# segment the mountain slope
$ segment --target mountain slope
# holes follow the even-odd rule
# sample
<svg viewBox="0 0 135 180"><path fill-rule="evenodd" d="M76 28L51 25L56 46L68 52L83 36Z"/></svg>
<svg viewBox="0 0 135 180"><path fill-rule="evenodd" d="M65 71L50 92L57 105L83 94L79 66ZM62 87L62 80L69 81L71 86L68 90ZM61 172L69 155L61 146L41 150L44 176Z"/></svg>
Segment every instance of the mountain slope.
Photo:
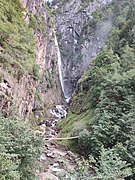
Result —
<svg viewBox="0 0 135 180"><path fill-rule="evenodd" d="M39 111L44 113L45 108L50 104L61 102L62 98L62 94L58 74L59 76L57 61L57 53L54 40L54 29L53 20L51 18L51 11L47 5L41 0L37 2L23 1L23 6L19 0L10 1L6 0L2 1L2 0L0 2L1 7L0 10L0 25L1 23L0 30L0 109L4 114L5 116L11 113L12 109L16 108L14 109L19 113L21 117L30 117L35 111Z"/></svg>
<svg viewBox="0 0 135 180"><path fill-rule="evenodd" d="M134 137L135 131L134 123L135 124L134 116L135 108L134 104L135 98L135 83L134 85L135 79L135 31L134 10L135 4L132 0L130 1L116 2L116 0L112 6L112 10L114 11L116 19L114 22L113 30L111 32L106 46L97 57L91 64L89 68L78 82L77 86L72 98L70 106L70 111L69 115L66 120L60 123L59 125L62 130L61 131L60 136L73 135L78 135L81 137L70 145L75 147L74 148L79 150L83 154L90 154L97 158L98 158L100 154L101 148L103 146L107 149L111 148L124 160L128 162L133 169L134 169L135 156L134 155L135 141Z"/></svg>

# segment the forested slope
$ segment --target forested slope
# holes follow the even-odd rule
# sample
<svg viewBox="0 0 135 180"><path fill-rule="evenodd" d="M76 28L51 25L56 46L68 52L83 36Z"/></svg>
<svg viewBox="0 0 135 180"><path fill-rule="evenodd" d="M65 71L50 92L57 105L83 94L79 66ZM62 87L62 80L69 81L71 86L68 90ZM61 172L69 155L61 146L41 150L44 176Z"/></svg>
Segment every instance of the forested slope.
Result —
<svg viewBox="0 0 135 180"><path fill-rule="evenodd" d="M115 19L112 31L104 48L99 54L97 58L93 61L88 69L78 83L75 92L74 92L70 106L70 112L66 121L59 124L60 128L62 129L60 135L78 135L81 137L69 146L73 148L78 149L80 153L94 156L97 160L100 157L103 146L108 152L112 150L112 156L118 155L122 160L127 162L132 169L132 173L134 173L135 163L135 115L135 18L135 2L131 0L129 1L116 1L110 6L115 15ZM117 175L111 178L111 174L109 179L118 179ZM108 168L110 165L109 160L108 158ZM133 179L133 177L129 177L128 179ZM103 171L102 167L99 172Z"/></svg>

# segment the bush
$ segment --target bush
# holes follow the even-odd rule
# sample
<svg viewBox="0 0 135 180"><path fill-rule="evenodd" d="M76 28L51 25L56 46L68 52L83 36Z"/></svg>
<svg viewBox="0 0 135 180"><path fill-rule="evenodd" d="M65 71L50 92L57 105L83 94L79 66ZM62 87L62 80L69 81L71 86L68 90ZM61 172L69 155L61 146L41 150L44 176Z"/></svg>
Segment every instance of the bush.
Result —
<svg viewBox="0 0 135 180"><path fill-rule="evenodd" d="M34 170L36 167L36 159L40 157L39 156L41 151L42 143L42 139L34 135L32 131L29 126L28 122L22 122L16 118L5 118L1 116L0 117L0 168L0 179L13 180L11 179L22 180L32 180L35 178L34 174Z"/></svg>
<svg viewBox="0 0 135 180"><path fill-rule="evenodd" d="M72 180L77 180L75 179L84 180L124 180L124 179L132 174L132 171L130 167L127 166L129 166L126 161L122 161L122 160L119 156L115 151L114 149L106 149L102 146L99 159L98 162L91 156L90 155L89 160L82 159L77 161L77 169L72 173L67 173L65 178L63 179Z"/></svg>

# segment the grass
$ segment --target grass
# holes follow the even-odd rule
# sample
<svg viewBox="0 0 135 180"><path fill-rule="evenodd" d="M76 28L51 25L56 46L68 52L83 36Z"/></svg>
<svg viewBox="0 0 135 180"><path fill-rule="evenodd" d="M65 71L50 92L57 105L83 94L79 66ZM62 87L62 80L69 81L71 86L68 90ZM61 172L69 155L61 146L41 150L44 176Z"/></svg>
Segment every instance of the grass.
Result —
<svg viewBox="0 0 135 180"><path fill-rule="evenodd" d="M68 116L67 117L67 118L61 120L58 124L58 126L60 129L59 137L67 137L78 136L81 131L88 126L89 123L93 116L93 111L91 110L87 110L86 112L79 114L81 115L74 114L76 113L69 112ZM62 140L57 142L60 144L66 146L73 150L74 150L74 142L78 140Z"/></svg>

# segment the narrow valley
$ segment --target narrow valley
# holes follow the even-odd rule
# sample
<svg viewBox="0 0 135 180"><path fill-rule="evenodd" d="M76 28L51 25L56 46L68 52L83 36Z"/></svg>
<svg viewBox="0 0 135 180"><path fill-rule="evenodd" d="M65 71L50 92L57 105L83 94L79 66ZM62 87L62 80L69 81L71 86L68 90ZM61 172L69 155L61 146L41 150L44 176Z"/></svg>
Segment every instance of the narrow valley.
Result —
<svg viewBox="0 0 135 180"><path fill-rule="evenodd" d="M0 180L135 180L135 17L135 0L21 0L0 0Z"/></svg>

